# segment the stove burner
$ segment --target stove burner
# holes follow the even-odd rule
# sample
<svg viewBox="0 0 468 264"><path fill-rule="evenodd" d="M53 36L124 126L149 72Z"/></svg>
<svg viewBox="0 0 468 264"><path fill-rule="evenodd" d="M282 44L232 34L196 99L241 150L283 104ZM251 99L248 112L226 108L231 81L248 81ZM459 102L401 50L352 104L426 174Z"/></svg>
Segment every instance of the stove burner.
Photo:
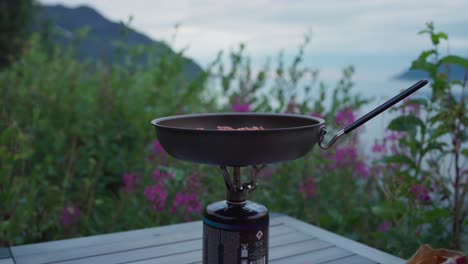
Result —
<svg viewBox="0 0 468 264"><path fill-rule="evenodd" d="M226 166L220 166L224 179L227 191L226 194L227 202L231 204L240 204L244 203L247 199L247 195L255 190L257 186L257 179L259 174L265 167L265 165L257 166L252 164L251 169L250 181L243 183L241 181L240 167L233 167L233 176L230 175Z"/></svg>

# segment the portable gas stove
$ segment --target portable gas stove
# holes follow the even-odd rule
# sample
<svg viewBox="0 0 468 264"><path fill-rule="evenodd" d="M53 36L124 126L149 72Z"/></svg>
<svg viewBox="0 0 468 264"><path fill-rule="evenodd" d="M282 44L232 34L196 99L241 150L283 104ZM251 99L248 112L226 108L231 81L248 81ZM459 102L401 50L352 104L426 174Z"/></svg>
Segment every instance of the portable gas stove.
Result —
<svg viewBox="0 0 468 264"><path fill-rule="evenodd" d="M268 236L269 214L265 206L247 200L248 194L257 188L257 176L265 164L295 160L309 152L317 142L322 149L328 149L342 136L352 131L424 86L429 82L422 80L336 133L327 145L322 142L326 133L325 120L309 116L281 114L235 113L183 115L154 119L151 123L155 126L158 139L165 150L174 157L181 160L219 166L226 185L226 200L207 205L203 216L203 264L268 264ZM241 182L240 167L251 166L251 173L249 182ZM226 126L234 128L253 127L263 127L258 130L219 130L218 126ZM230 174L228 167L232 167Z"/></svg>

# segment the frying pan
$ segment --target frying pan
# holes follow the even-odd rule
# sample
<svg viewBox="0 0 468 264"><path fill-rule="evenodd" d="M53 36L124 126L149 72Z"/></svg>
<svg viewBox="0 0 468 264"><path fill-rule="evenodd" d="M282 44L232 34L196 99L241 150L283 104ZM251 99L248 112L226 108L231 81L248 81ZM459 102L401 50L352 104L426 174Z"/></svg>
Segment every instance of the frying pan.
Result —
<svg viewBox="0 0 468 264"><path fill-rule="evenodd" d="M310 151L317 142L322 149L328 149L342 136L349 133L366 122L426 85L429 81L421 80L407 89L341 130L326 145L323 141L326 130L325 121L319 118L301 115L257 113L231 113L197 114L173 116L154 119L151 123L155 126L157 135L161 145L169 154L178 159L186 161L223 166L229 166L238 167L254 165L261 165L298 159ZM218 130L216 126L229 126L234 128L245 127L262 126L265 130Z"/></svg>

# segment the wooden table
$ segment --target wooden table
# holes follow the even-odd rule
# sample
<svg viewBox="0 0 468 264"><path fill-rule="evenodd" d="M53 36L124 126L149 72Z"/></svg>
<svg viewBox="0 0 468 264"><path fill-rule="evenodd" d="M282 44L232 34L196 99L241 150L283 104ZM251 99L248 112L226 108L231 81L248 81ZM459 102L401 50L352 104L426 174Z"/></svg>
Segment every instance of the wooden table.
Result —
<svg viewBox="0 0 468 264"><path fill-rule="evenodd" d="M202 222L194 222L116 233L19 246L8 248L0 249L0 264L7 264L62 263L66 264L89 263L96 263L100 264L117 263L147 264L151 263L164 264L201 263L202 257ZM406 262L399 258L340 236L290 217L282 215L272 216L270 223L270 242L269 263L315 264L319 263L342 264L357 264L380 263L389 264Z"/></svg>

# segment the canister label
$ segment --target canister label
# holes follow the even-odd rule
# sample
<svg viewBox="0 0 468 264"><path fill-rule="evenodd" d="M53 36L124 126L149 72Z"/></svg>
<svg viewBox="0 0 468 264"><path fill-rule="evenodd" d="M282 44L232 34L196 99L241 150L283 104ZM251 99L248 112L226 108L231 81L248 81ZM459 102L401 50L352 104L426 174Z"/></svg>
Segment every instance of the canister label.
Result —
<svg viewBox="0 0 468 264"><path fill-rule="evenodd" d="M268 263L268 223L252 225L230 225L218 223L204 218L203 243L203 264L264 264Z"/></svg>

